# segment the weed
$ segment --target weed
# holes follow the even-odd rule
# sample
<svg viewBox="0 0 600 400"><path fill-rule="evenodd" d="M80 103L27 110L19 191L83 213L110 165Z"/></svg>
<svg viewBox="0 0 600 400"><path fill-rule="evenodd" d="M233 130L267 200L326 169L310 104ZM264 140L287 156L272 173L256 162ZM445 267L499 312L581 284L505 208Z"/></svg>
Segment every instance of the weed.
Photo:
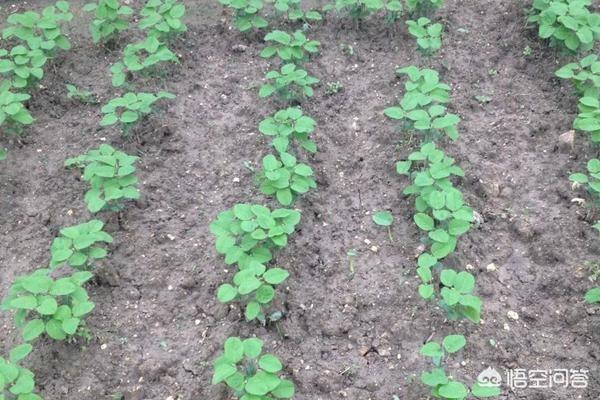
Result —
<svg viewBox="0 0 600 400"><path fill-rule="evenodd" d="M426 15L430 14L444 5L444 0L406 0L406 5L409 12L413 15Z"/></svg>
<svg viewBox="0 0 600 400"><path fill-rule="evenodd" d="M303 114L302 110L298 107L292 107L277 111L274 115L267 118L260 122L259 127L259 131L265 135L273 137L272 146L279 152L287 152L291 140L297 141L304 149L312 153L317 152L317 146L310 138L310 134L314 131L316 124L315 120Z"/></svg>
<svg viewBox="0 0 600 400"><path fill-rule="evenodd" d="M23 328L22 334L25 341L29 342L36 339L45 333L50 337L56 340L64 340L76 334L83 321L84 317L93 310L94 304L89 299L87 291L81 286L93 277L92 273L85 271L74 272L70 277L55 279L49 276L50 269L39 269L29 275L17 278L10 289L9 295L2 303L2 309L16 311L15 320L17 327Z"/></svg>
<svg viewBox="0 0 600 400"><path fill-rule="evenodd" d="M135 164L139 158L117 150L106 144L102 144L97 150L90 150L87 154L66 160L65 167L71 167L84 168L83 179L89 182L91 186L90 190L86 193L85 198L89 210L93 213L106 210L113 211L123 210L125 201L139 199L139 191L137 187L138 180L135 174Z"/></svg>
<svg viewBox="0 0 600 400"><path fill-rule="evenodd" d="M298 195L308 192L311 188L316 188L316 183L313 177L313 169L307 165L302 163L298 163L295 157L288 153L283 152L279 154L279 159L273 155L267 155L262 159L263 169L258 175L258 180L260 185L260 189L263 194L270 195L275 194L278 201L284 206L288 206L296 199Z"/></svg>
<svg viewBox="0 0 600 400"><path fill-rule="evenodd" d="M526 57L528 57L532 55L533 51L531 47L529 46L527 46L523 49L522 54Z"/></svg>
<svg viewBox="0 0 600 400"><path fill-rule="evenodd" d="M269 97L275 94L279 98L285 102L289 102L300 101L306 97L312 97L314 92L312 86L319 82L318 78L309 75L307 71L294 65L296 64L289 63L282 66L280 71L270 71L264 76L273 83L264 84L260 89L259 96L262 98Z"/></svg>
<svg viewBox="0 0 600 400"><path fill-rule="evenodd" d="M346 14L353 20L361 20L366 18L381 11L386 11L387 18L389 22L394 22L401 14L403 9L402 4L399 0L335 0L335 8L338 12L342 12Z"/></svg>
<svg viewBox="0 0 600 400"><path fill-rule="evenodd" d="M293 382L279 377L284 366L276 356L268 354L262 355L263 341L257 338L253 338L242 340L236 337L230 337L225 341L223 354L214 361L214 372L212 380L213 385L225 382L235 393L235 397L248 400L253 399L269 400L274 397L280 399L288 399L293 397L295 390Z"/></svg>
<svg viewBox="0 0 600 400"><path fill-rule="evenodd" d="M89 3L84 6L84 10L88 12L94 12L95 18L90 24L90 30L92 37L94 43L106 43L114 39L119 33L128 29L130 25L129 18L133 13L133 8L121 4L119 0L98 0L98 3Z"/></svg>
<svg viewBox="0 0 600 400"><path fill-rule="evenodd" d="M99 260L105 258L108 252L102 245L113 242L113 238L107 233L103 231L104 223L99 220L91 220L89 222L61 229L58 237L53 240L51 247L51 255L50 268L54 269L61 265L66 263L71 267L78 270L89 270L93 269L93 264L95 260Z"/></svg>

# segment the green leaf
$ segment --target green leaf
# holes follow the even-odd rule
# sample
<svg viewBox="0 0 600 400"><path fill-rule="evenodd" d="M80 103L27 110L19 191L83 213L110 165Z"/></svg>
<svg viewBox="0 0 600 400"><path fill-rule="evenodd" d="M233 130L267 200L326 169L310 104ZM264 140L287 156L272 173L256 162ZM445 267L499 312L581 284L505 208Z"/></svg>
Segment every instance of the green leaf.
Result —
<svg viewBox="0 0 600 400"><path fill-rule="evenodd" d="M238 293L236 288L229 284L224 284L220 286L218 290L217 295L218 300L222 303L226 303L231 301L235 299L236 298Z"/></svg>
<svg viewBox="0 0 600 400"><path fill-rule="evenodd" d="M276 373L280 371L283 367L279 359L272 355L268 354L261 357L259 361L259 367L263 370L270 373Z"/></svg>
<svg viewBox="0 0 600 400"><path fill-rule="evenodd" d="M245 356L251 359L256 359L262 352L263 341L257 338L250 338L243 341L244 351Z"/></svg>
<svg viewBox="0 0 600 400"><path fill-rule="evenodd" d="M263 273L263 278L267 283L271 284L276 285L280 284L288 278L289 274L287 270L280 268L272 268Z"/></svg>
<svg viewBox="0 0 600 400"><path fill-rule="evenodd" d="M215 366L215 371L212 380L212 384L215 385L223 381L237 372L237 369L233 364L220 363Z"/></svg>
<svg viewBox="0 0 600 400"><path fill-rule="evenodd" d="M32 293L35 294L47 293L49 289L53 282L51 278L45 276L39 275L41 276L30 276L22 280L22 284L23 288Z"/></svg>
<svg viewBox="0 0 600 400"><path fill-rule="evenodd" d="M33 348L30 343L27 343L16 346L10 352L10 360L12 363L16 363L23 359L29 355ZM2 374L0 370L0 372L0 377ZM0 385L1 388L3 386L1 385Z"/></svg>
<svg viewBox="0 0 600 400"><path fill-rule="evenodd" d="M286 399L290 399L294 396L295 392L295 388L292 381L283 379L280 383L275 389L271 391L271 394L277 398Z"/></svg>
<svg viewBox="0 0 600 400"><path fill-rule="evenodd" d="M464 399L468 395L468 391L465 385L459 382L452 381L441 386L438 391L439 395L443 396L444 398L453 399Z"/></svg>
<svg viewBox="0 0 600 400"><path fill-rule="evenodd" d="M235 364L242 360L244 356L244 349L243 342L239 338L235 337L231 337L226 340L224 347L224 354L231 362Z"/></svg>
<svg viewBox="0 0 600 400"><path fill-rule="evenodd" d="M253 376L248 379L245 387L245 391L250 394L258 396L263 396L267 394L278 387L281 382L280 378L275 375L266 372L260 371Z"/></svg>
<svg viewBox="0 0 600 400"><path fill-rule="evenodd" d="M10 301L9 305L13 308L21 309L32 310L36 308L38 304L36 297L31 295L26 295L28 296L21 296L14 299Z"/></svg>
<svg viewBox="0 0 600 400"><path fill-rule="evenodd" d="M25 326L23 330L23 336L24 340L28 342L33 340L40 336L44 332L45 326L44 322L40 319L35 319L28 322Z"/></svg>
<svg viewBox="0 0 600 400"><path fill-rule="evenodd" d="M87 302L82 302L76 305L72 308L72 312L74 317L79 317L83 316L87 314L93 310L95 306L94 303L85 301Z"/></svg>
<svg viewBox="0 0 600 400"><path fill-rule="evenodd" d="M275 291L272 286L268 285L263 285L257 290L256 295L256 299L259 303L264 304L270 303L274 297L275 293Z"/></svg>
<svg viewBox="0 0 600 400"><path fill-rule="evenodd" d="M40 314L45 315L52 315L57 311L58 307L58 305L56 301L53 297L49 296L44 296L39 299L39 304L37 308L36 309Z"/></svg>
<svg viewBox="0 0 600 400"><path fill-rule="evenodd" d="M260 303L252 301L254 302L249 302L246 307L245 314L245 316L246 320L251 321L258 317L261 313L262 309L261 308Z"/></svg>
<svg viewBox="0 0 600 400"><path fill-rule="evenodd" d="M463 348L466 344L466 338L462 335L449 335L444 338L443 342L443 346L445 350L449 353L455 353Z"/></svg>
<svg viewBox="0 0 600 400"><path fill-rule="evenodd" d="M443 356L443 352L441 346L436 342L428 342L421 348L420 353L422 355L435 358Z"/></svg>
<svg viewBox="0 0 600 400"><path fill-rule="evenodd" d="M596 303L600 302L600 287L597 287L590 290L585 294L585 298L586 302L591 303Z"/></svg>
<svg viewBox="0 0 600 400"><path fill-rule="evenodd" d="M378 225L383 226L389 226L393 224L394 219L390 211L379 211L372 216L373 221Z"/></svg>
<svg viewBox="0 0 600 400"><path fill-rule="evenodd" d="M480 398L494 397L499 396L502 392L501 388L496 386L482 386L478 381L471 389L473 396Z"/></svg>
<svg viewBox="0 0 600 400"><path fill-rule="evenodd" d="M421 229L425 231L430 231L434 229L435 225L433 218L432 219L429 215L422 213L416 213L413 218L416 225Z"/></svg>
<svg viewBox="0 0 600 400"><path fill-rule="evenodd" d="M79 318L75 318L71 317L73 318L68 318L63 321L62 322L62 329L69 335L74 335L76 332L80 324L81 320Z"/></svg>

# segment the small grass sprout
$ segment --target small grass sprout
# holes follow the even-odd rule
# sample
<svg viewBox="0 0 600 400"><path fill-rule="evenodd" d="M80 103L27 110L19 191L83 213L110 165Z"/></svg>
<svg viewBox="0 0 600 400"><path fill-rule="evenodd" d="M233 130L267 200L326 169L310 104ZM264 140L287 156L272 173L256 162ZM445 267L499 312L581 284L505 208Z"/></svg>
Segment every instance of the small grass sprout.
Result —
<svg viewBox="0 0 600 400"><path fill-rule="evenodd" d="M245 316L246 320L251 321L257 319L264 324L266 321L264 310L270 306L276 294L275 290L276 286L281 284L288 278L289 274L285 269L276 267L267 269L263 264L257 263L236 273L231 284L227 283L220 286L217 293L217 297L220 302L225 303L235 301L239 301L245 304Z"/></svg>
<svg viewBox="0 0 600 400"><path fill-rule="evenodd" d="M303 148L311 153L316 153L317 149L315 142L310 139L310 135L315 131L316 121L312 118L303 114L303 111L298 107L290 107L278 111L273 115L261 121L259 125L259 131L264 135L273 137L272 145L279 153L287 152L290 145L291 140L296 141Z"/></svg>
<svg viewBox="0 0 600 400"><path fill-rule="evenodd" d="M265 41L267 45L260 53L261 57L266 58L270 58L276 55L284 62L292 62L298 64L302 63L308 59L308 54L318 53L320 42L313 40L309 40L301 30L297 30L292 34L279 30L275 30L265 35Z"/></svg>
<svg viewBox="0 0 600 400"><path fill-rule="evenodd" d="M23 45L19 45L12 48L10 52L4 49L0 49L0 75L2 75L11 81L14 88L19 89L23 89L31 87L38 81L42 79L44 75L43 67L46 63L48 58L41 49L32 50Z"/></svg>
<svg viewBox="0 0 600 400"><path fill-rule="evenodd" d="M237 337L229 337L224 343L224 353L214 361L214 372L211 384L215 385L223 382L234 391L235 397L245 400L255 400L289 399L294 396L295 388L292 381L280 377L283 366L281 362L276 356L269 354L262 354L263 348L263 341L257 338L251 338L243 340Z"/></svg>
<svg viewBox="0 0 600 400"><path fill-rule="evenodd" d="M19 365L20 362L29 355L33 348L28 342L14 347L10 352L9 359L0 357L0 399L31 400L42 400L42 397L34 393L35 383L35 376L31 371Z"/></svg>
<svg viewBox="0 0 600 400"><path fill-rule="evenodd" d="M93 274L87 271L74 272L70 277L55 279L49 276L50 269L39 269L29 275L17 278L10 289L9 296L2 302L2 308L6 310L16 310L15 319L17 327L22 328L22 336L25 341L30 342L45 334L56 340L64 340L77 334L84 321L85 316L94 309L94 303L89 300L88 292L81 286L92 278Z"/></svg>
<svg viewBox="0 0 600 400"><path fill-rule="evenodd" d="M568 79L574 84L579 95L583 97L600 97L600 60L599 56L595 54L584 57L579 63L570 63L557 70L555 75L563 79Z"/></svg>
<svg viewBox="0 0 600 400"><path fill-rule="evenodd" d="M132 156L118 150L107 144L103 144L97 149L91 150L86 154L66 160L65 167L84 168L83 179L90 183L91 187L84 197L89 210L93 213L106 210L111 211L119 211L123 209L125 201L138 199L140 195L137 186L138 180L135 174L138 157Z"/></svg>
<svg viewBox="0 0 600 400"><path fill-rule="evenodd" d="M103 231L104 223L99 220L92 220L86 223L64 228L60 230L60 235L53 240L51 247L51 255L50 268L54 269L61 265L66 264L75 269L80 270L89 270L93 269L95 260L99 260L105 258L108 252L104 246L113 242L112 236Z"/></svg>
<svg viewBox="0 0 600 400"><path fill-rule="evenodd" d="M210 226L210 230L216 238L216 249L218 253L224 255L226 265L237 264L242 270L258 263L264 264L272 259L271 249L287 247L288 236L294 232L301 218L300 211L285 209L277 209L272 211L266 207L259 204L237 204L231 209L221 212L218 217Z"/></svg>
<svg viewBox="0 0 600 400"><path fill-rule="evenodd" d="M159 63L164 62L179 62L178 58L165 44L160 42L155 36L150 36L140 43L127 45L124 50L123 61L115 63L111 68L113 86L118 87L122 86L126 81L128 76L136 73L144 76L148 76L155 72Z"/></svg>
<svg viewBox="0 0 600 400"><path fill-rule="evenodd" d="M267 155L262 159L263 168L258 177L261 193L268 195L275 195L281 205L288 206L296 199L299 194L303 194L316 187L316 183L313 177L313 171L311 167L302 163L297 163L295 156L284 152L279 154L279 158L273 155Z"/></svg>
<svg viewBox="0 0 600 400"><path fill-rule="evenodd" d="M153 105L158 101L162 99L174 99L176 96L168 92L161 91L156 94L152 93L141 92L137 93L129 92L121 97L117 97L111 100L107 104L103 106L101 110L104 115L100 123L101 126L119 125L123 134L127 137L135 125L141 121L143 117L153 112Z"/></svg>
<svg viewBox="0 0 600 400"><path fill-rule="evenodd" d="M430 54L440 49L442 45L442 41L443 25L440 23L434 23L429 19L425 17L422 17L415 21L409 20L406 22L409 32L416 40L419 47L424 54Z"/></svg>
<svg viewBox="0 0 600 400"><path fill-rule="evenodd" d="M405 93L398 106L390 107L384 110L384 114L391 119L403 121L407 129L419 132L424 135L426 141L436 139L444 134L454 141L459 137L457 126L461 119L458 115L447 112L445 105L450 100L450 88L447 84L440 82L438 72L431 69L420 69L414 66L410 66L396 70L398 74L405 74L409 78L405 85Z"/></svg>
<svg viewBox="0 0 600 400"><path fill-rule="evenodd" d="M3 39L7 39L16 38L27 43L28 47L33 50L40 49L49 57L53 57L57 49L66 50L70 49L71 45L67 37L61 31L61 22L71 21L73 15L69 12L70 6L67 1L59 1L53 6L48 6L43 10L41 15L33 11L27 11L23 13L15 13L10 15L6 21L8 25L2 32Z"/></svg>
<svg viewBox="0 0 600 400"><path fill-rule="evenodd" d="M176 36L187 31L187 27L182 19L185 15L186 10L185 5L176 0L148 0L140 12L141 18L139 22L139 28L148 32L148 36L152 36L160 40L170 41Z"/></svg>
<svg viewBox="0 0 600 400"><path fill-rule="evenodd" d="M294 63L289 63L282 66L280 71L273 70L268 72L265 76L272 83L267 83L260 88L259 95L262 99L268 97L275 95L281 100L285 102L298 102L307 97L312 97L314 92L312 87L320 81L317 78L309 75L307 71L298 67Z"/></svg>
<svg viewBox="0 0 600 400"><path fill-rule="evenodd" d="M84 6L84 10L88 12L94 12L95 18L90 24L90 30L92 37L94 43L107 43L115 39L118 34L128 29L130 25L129 19L133 13L133 9L126 5L122 5L120 0L98 0L98 3L89 3Z"/></svg>
<svg viewBox="0 0 600 400"><path fill-rule="evenodd" d="M534 0L530 16L527 20L538 24L538 33L540 38L545 39L550 39L552 45L558 45L567 49L573 52L584 52L593 49L596 41L600 38L600 14L591 12L589 8L592 4L592 0Z"/></svg>
<svg viewBox="0 0 600 400"><path fill-rule="evenodd" d="M218 0L221 4L234 10L234 26L241 32L247 32L253 29L259 29L266 28L268 24L267 20L258 13L263 9L263 4L262 0Z"/></svg>

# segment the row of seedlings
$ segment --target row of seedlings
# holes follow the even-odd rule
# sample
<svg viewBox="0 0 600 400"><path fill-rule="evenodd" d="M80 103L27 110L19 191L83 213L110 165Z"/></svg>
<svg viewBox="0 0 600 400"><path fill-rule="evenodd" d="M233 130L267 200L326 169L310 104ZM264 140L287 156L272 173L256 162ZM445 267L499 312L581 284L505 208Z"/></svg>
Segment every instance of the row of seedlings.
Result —
<svg viewBox="0 0 600 400"><path fill-rule="evenodd" d="M46 7L41 14L34 11L28 11L21 13L13 13L7 19L7 25L2 31L2 38L7 45L13 44L11 48L0 48L0 126L6 133L14 135L21 135L25 128L33 123L34 119L27 106L31 91L35 89L44 76L44 68L49 60L55 57L60 50L69 50L71 45L68 39L63 33L61 29L63 22L71 21L73 16L70 10L70 4L66 1L58 1L55 5ZM4 160L7 155L6 148L0 148L0 160Z"/></svg>
<svg viewBox="0 0 600 400"><path fill-rule="evenodd" d="M537 24L539 37L543 39L548 39L553 47L576 55L587 54L580 61L566 64L555 72L556 76L571 82L579 99L578 104L578 115L573 124L574 129L588 134L593 144L600 143L600 59L597 53L597 44L600 39L600 14L590 11L592 0L564 0L544 1L536 0L533 5L528 21ZM597 157L587 161L587 171L571 174L569 178L575 188L582 186L587 190L592 200L592 208L597 210L600 205L600 161ZM600 286L588 291L585 296L586 301L590 303L600 303ZM593 227L600 230L600 222L596 222Z"/></svg>
<svg viewBox="0 0 600 400"><path fill-rule="evenodd" d="M300 211L290 208L300 195L316 187L312 167L298 161L294 153L301 148L313 154L318 149L310 137L316 126L315 120L304 114L299 105L303 99L313 97L313 85L319 82L302 67L310 55L318 52L319 42L309 40L301 29L291 33L276 29L266 34L264 38L266 45L259 55L265 58L278 58L281 64L278 69L266 73L267 83L260 88L259 94L261 98L275 97L284 107L260 122L259 131L269 137L274 151L262 158L262 168L256 176L262 193L273 197L283 207L271 211L268 207L256 204L237 204L229 210L222 212L210 227L216 238L216 250L224 255L226 264L237 264L239 269L231 282L218 287L217 298L221 303L240 302L245 308L244 314L247 321L257 320L263 324L276 321L282 317L281 312L266 312L274 300L276 288L289 277L289 272L284 268L268 266L273 258L273 251L287 247L289 237L294 231L301 218ZM296 387L291 380L282 378L283 365L276 356L262 353L263 340L254 337L243 339L231 337L225 341L224 353L214 361L213 384L224 383L234 391L236 397L246 400L256 399L293 398ZM320 20L320 14L315 11L303 12L298 2L278 2L275 7L291 21ZM233 24L243 32L268 26L267 20L238 11ZM222 1L226 5L234 4Z"/></svg>
<svg viewBox="0 0 600 400"><path fill-rule="evenodd" d="M385 116L403 123L397 129L421 137L421 147L396 164L397 173L411 178L411 183L402 193L414 197L415 212L413 216L414 223L421 230L426 248L417 258L417 273L421 281L418 291L423 300L438 304L450 320L466 319L477 324L481 322L482 299L475 295L475 277L467 271L459 271L444 265L444 259L456 251L459 238L470 230L474 221L474 210L465 202L463 194L454 182L456 177L464 177L464 171L435 143L447 137L453 141L459 138L458 125L461 119L458 115L448 112L447 105L450 101L450 86L442 82L437 71L412 65L396 70L397 76L406 76L404 95L397 105L384 110ZM447 399L465 399L470 396L481 398L495 397L501 394L501 388L476 381L470 388L447 372L444 366L446 358L464 348L467 343L465 336L456 334L446 335L441 341L429 341L420 349L420 354L430 359L435 367L421 374L421 381L430 388L433 397ZM442 24L432 24L429 18L422 16L415 21L407 21L410 33L414 36L421 51L427 56L441 47ZM440 7L443 2L434 5Z"/></svg>

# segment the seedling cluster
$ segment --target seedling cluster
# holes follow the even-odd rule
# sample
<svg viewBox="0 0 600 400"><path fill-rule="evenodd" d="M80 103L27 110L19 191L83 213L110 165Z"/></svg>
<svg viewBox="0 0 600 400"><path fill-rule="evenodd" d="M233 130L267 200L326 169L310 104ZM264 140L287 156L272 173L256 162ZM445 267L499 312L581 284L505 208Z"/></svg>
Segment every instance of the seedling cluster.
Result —
<svg viewBox="0 0 600 400"><path fill-rule="evenodd" d="M443 25L439 23L432 23L430 19L426 17L422 17L415 21L409 20L406 22L409 32L416 40L419 47L424 54L430 54L440 49L442 45L442 41Z"/></svg>
<svg viewBox="0 0 600 400"><path fill-rule="evenodd" d="M118 34L130 28L130 23L129 19L133 13L133 9L126 5L121 4L120 0L100 0L96 3L89 3L84 6L85 11L94 13L95 18L90 24L90 30L94 43L108 43L114 40Z"/></svg>

